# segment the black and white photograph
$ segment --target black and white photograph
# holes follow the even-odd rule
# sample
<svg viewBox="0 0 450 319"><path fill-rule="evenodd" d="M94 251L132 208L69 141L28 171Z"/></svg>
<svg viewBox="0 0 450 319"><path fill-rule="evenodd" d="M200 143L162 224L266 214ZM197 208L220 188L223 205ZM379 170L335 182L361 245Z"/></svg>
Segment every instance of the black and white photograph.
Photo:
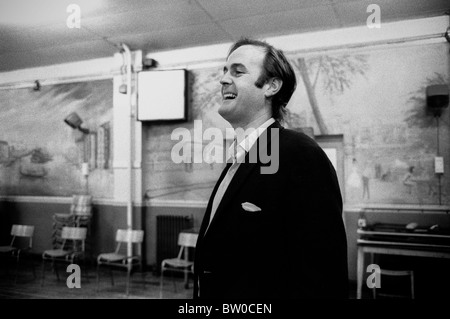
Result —
<svg viewBox="0 0 450 319"><path fill-rule="evenodd" d="M0 300L44 299L147 299L168 307L167 312L178 316L277 315L277 302L293 304L310 300L338 303L388 300L392 305L401 300L450 300L450 3L446 0L120 0L0 0Z"/></svg>

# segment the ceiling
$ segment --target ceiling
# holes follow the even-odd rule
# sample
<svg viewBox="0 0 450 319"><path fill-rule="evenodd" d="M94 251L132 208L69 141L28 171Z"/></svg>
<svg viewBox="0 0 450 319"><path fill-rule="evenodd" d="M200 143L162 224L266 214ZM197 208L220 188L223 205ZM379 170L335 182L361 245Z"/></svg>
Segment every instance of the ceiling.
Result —
<svg viewBox="0 0 450 319"><path fill-rule="evenodd" d="M243 36L259 38L298 33L364 25L371 12L367 13L367 8L374 0L161 0L42 0L38 1L20 0L0 0L0 72L111 56L119 50L114 44L125 43L133 50L141 49L145 52L165 51L174 49L231 42ZM381 8L381 23L402 20L444 15L450 8L450 2L446 0L378 0L374 2ZM80 28L69 28L66 20L73 21L70 16L74 11L67 7L72 3L77 3L81 11Z"/></svg>

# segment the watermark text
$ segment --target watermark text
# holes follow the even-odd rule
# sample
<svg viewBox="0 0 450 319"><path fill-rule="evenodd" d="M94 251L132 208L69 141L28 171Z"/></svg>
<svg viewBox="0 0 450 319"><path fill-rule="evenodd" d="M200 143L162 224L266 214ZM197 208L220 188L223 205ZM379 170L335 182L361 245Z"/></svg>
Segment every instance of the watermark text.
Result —
<svg viewBox="0 0 450 319"><path fill-rule="evenodd" d="M66 12L71 14L67 17L66 23L67 27L71 29L75 28L80 29L81 27L81 9L79 5L75 4L71 4L67 6L66 11Z"/></svg>
<svg viewBox="0 0 450 319"><path fill-rule="evenodd" d="M375 264L369 264L367 268L367 272L371 272L372 274L369 275L366 281L367 287L372 289L373 288L381 288L381 271L379 265Z"/></svg>
<svg viewBox="0 0 450 319"><path fill-rule="evenodd" d="M243 138L240 145L248 154L244 152L244 156L235 158L238 163L259 163L263 164L260 169L262 174L273 174L277 172L279 167L279 128L273 128L265 130L260 134L253 128L249 128L245 130L241 128L234 129L230 128L226 128L224 133L222 129L211 127L204 130L203 129L201 120L195 120L194 125L193 132L185 128L177 128L171 133L171 141L179 141L172 147L171 154L171 158L173 162L177 164L184 163L225 163L229 157L233 155L231 149L227 147L226 141L233 140L234 136L239 136L243 137L256 136L258 140L257 145L251 143L252 138Z"/></svg>
<svg viewBox="0 0 450 319"><path fill-rule="evenodd" d="M72 289L73 288L81 288L81 270L79 265L75 264L71 264L67 266L66 272L71 273L68 277L66 281L67 287Z"/></svg>
<svg viewBox="0 0 450 319"><path fill-rule="evenodd" d="M378 29L381 28L381 10L379 5L375 4L369 4L367 8L366 13L371 13L367 18L366 23L367 27L371 29L376 28Z"/></svg>

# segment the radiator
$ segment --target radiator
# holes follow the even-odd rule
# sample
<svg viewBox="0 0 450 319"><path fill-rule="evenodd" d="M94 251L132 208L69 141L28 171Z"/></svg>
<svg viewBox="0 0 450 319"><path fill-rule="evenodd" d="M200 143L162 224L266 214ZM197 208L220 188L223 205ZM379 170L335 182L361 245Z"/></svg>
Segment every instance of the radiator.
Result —
<svg viewBox="0 0 450 319"><path fill-rule="evenodd" d="M178 237L179 233L183 230L189 229L193 227L193 216L177 215L158 215L157 218L157 264L156 266L158 274L160 271L161 263L163 259L170 258L175 258L178 254L180 248L178 245Z"/></svg>

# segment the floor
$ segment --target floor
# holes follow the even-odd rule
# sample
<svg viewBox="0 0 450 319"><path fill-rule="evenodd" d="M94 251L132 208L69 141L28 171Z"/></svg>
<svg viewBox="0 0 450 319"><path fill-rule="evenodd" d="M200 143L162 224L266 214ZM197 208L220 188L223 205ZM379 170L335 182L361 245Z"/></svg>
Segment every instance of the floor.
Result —
<svg viewBox="0 0 450 319"><path fill-rule="evenodd" d="M33 264L29 263L20 267L17 273L17 281L14 280L14 268L6 269L3 264L0 268L0 299L160 299L160 276L150 270L143 273L137 272L132 275L131 280L129 295L126 294L126 272L118 269L113 271L114 277L114 287L111 283L111 278L108 271L101 271L98 289L97 292L96 275L96 271L95 267L88 267L87 273L82 271L80 283L81 288L68 288L66 281L71 274L65 272L64 264L59 266L59 272L60 280L58 281L55 273L50 268L50 264L46 268L44 284L41 287L41 272L42 270L40 261L33 261ZM184 278L180 277L173 277L165 276L162 294L162 299L192 299L193 291L193 286L191 279L188 288L185 288ZM356 291L356 285L350 284L350 299L355 299ZM371 293L363 291L363 299L371 299ZM32 264L35 268L36 277L34 277Z"/></svg>
<svg viewBox="0 0 450 319"><path fill-rule="evenodd" d="M160 299L160 277L156 275L151 271L147 271L143 273L137 272L132 275L130 286L129 295L126 294L126 272L122 270L117 269L113 271L114 281L114 286L112 285L110 275L108 271L101 271L98 289L97 292L96 273L96 268L89 267L87 274L82 273L80 282L81 288L68 288L66 281L70 273L66 273L63 265L60 265L59 270L60 281L58 281L55 273L50 269L50 265L46 268L44 284L41 287L41 264L34 262L35 266L36 278L33 274L33 271L30 265L19 270L17 274L17 281L14 280L14 269L5 269L5 267L1 267L0 272L0 299L126 299ZM185 288L183 277L171 277L165 276L162 294L162 299L191 299L193 294L193 285L191 280L188 289Z"/></svg>

